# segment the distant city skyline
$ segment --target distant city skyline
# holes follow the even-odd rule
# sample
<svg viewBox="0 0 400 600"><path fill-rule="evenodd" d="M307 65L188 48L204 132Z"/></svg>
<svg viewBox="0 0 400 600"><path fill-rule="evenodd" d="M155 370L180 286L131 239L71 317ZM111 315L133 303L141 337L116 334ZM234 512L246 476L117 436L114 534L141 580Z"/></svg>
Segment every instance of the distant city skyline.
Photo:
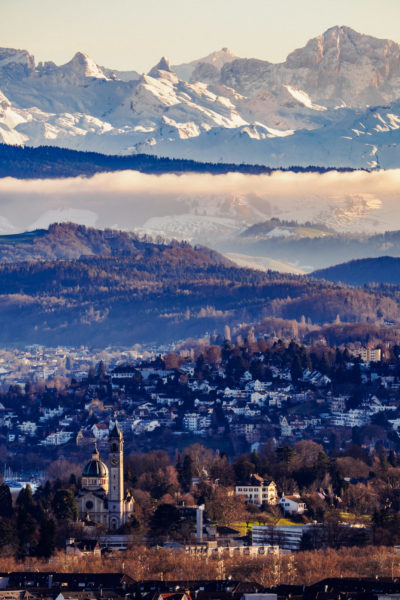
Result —
<svg viewBox="0 0 400 600"><path fill-rule="evenodd" d="M167 3L156 0L141 2L131 0L87 0L68 0L2 0L0 10L0 46L26 49L34 55L37 61L51 60L59 64L67 63L77 51L87 52L97 64L113 68L146 72L163 56L167 56L173 64L188 62L225 47L240 57L253 57L276 62L284 61L288 53L334 25L345 25L363 33L400 42L398 26L400 11L400 0L383 0L378 4L371 0L306 0L300 2L293 0L249 0L245 3L241 0L171 0Z"/></svg>

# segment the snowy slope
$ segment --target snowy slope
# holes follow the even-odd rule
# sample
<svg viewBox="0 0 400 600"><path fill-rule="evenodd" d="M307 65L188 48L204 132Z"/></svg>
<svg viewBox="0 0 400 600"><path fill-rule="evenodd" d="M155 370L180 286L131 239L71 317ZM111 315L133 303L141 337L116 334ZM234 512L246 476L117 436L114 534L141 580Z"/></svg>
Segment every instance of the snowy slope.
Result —
<svg viewBox="0 0 400 600"><path fill-rule="evenodd" d="M35 64L34 57L24 50L0 49L0 141L11 144L54 145L77 149L122 154L141 152L210 161L258 163L279 167L315 165L341 167L386 168L400 166L400 45L389 40L379 40L344 27L334 27L289 55L283 64L274 64L261 60L236 58L226 47L201 59L172 68L165 57L145 75L139 76L136 71L118 72L98 65L86 54L79 52L66 64L58 66L51 62Z"/></svg>

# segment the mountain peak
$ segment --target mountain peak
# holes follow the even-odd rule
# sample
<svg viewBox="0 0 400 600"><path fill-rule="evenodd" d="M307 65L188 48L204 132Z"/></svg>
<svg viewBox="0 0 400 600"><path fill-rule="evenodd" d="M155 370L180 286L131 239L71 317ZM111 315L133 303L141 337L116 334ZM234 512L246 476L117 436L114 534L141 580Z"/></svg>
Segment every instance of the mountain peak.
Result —
<svg viewBox="0 0 400 600"><path fill-rule="evenodd" d="M214 51L207 55L188 64L195 65L199 63L205 63L212 64L220 69L226 62L230 62L234 60L238 57L231 52L229 48L224 47L219 50Z"/></svg>
<svg viewBox="0 0 400 600"><path fill-rule="evenodd" d="M171 69L170 62L167 58L163 56L157 64L149 71L148 75L152 77L158 77L159 75L159 71L167 72L169 73L173 73L173 70Z"/></svg>
<svg viewBox="0 0 400 600"><path fill-rule="evenodd" d="M7 72L12 77L27 76L35 70L35 58L25 50L22 50L10 48L0 48L0 68L4 76Z"/></svg>
<svg viewBox="0 0 400 600"><path fill-rule="evenodd" d="M322 34L309 40L305 46L294 51L288 55L286 65L290 68L315 68L323 64L326 71L332 70L337 73L342 64L352 65L370 62L370 68L374 69L379 63L383 64L388 58L388 52L394 53L397 57L400 46L391 40L379 39L359 32L347 26L342 25L329 28Z"/></svg>
<svg viewBox="0 0 400 600"><path fill-rule="evenodd" d="M86 53L82 52L77 52L69 62L63 65L60 69L64 71L78 76L87 77L91 77L105 79L107 78L104 73L101 69Z"/></svg>

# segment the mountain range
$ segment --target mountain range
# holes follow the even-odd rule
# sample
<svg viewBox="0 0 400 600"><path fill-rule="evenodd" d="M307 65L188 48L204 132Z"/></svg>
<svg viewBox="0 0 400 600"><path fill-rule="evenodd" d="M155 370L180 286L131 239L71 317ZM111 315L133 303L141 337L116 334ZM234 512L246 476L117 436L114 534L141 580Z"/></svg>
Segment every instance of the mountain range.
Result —
<svg viewBox="0 0 400 600"><path fill-rule="evenodd" d="M27 50L0 48L0 140L7 144L58 146L73 149L125 155L141 153L211 162L252 163L273 167L310 166L365 168L390 168L400 166L400 45L393 41L379 39L359 33L347 27L335 26L291 53L283 63L274 64L264 60L237 57L226 48L190 63L172 66L165 57L146 74L140 75L135 70L119 71L100 65L80 51L66 64L57 67L53 62L37 63Z"/></svg>

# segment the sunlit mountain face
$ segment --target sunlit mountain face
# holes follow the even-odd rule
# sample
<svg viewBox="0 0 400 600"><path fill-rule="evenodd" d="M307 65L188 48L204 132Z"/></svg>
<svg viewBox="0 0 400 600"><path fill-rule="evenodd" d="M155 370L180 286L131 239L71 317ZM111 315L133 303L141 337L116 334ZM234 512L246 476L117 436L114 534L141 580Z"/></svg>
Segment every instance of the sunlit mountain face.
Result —
<svg viewBox="0 0 400 600"><path fill-rule="evenodd" d="M290 54L284 63L275 64L259 59L243 59L235 56L226 48L191 63L171 66L165 57L145 75L139 75L134 69L124 72L100 66L86 54L79 52L66 64L58 66L51 62L36 64L34 57L24 50L0 49L0 140L8 144L47 145L83 150L93 150L108 154L132 154L142 152L156 155L216 162L255 163L278 167L317 165L321 166L363 168L391 168L400 165L400 154L398 149L400 118L400 45L392 41L374 38L345 27L333 27Z"/></svg>

